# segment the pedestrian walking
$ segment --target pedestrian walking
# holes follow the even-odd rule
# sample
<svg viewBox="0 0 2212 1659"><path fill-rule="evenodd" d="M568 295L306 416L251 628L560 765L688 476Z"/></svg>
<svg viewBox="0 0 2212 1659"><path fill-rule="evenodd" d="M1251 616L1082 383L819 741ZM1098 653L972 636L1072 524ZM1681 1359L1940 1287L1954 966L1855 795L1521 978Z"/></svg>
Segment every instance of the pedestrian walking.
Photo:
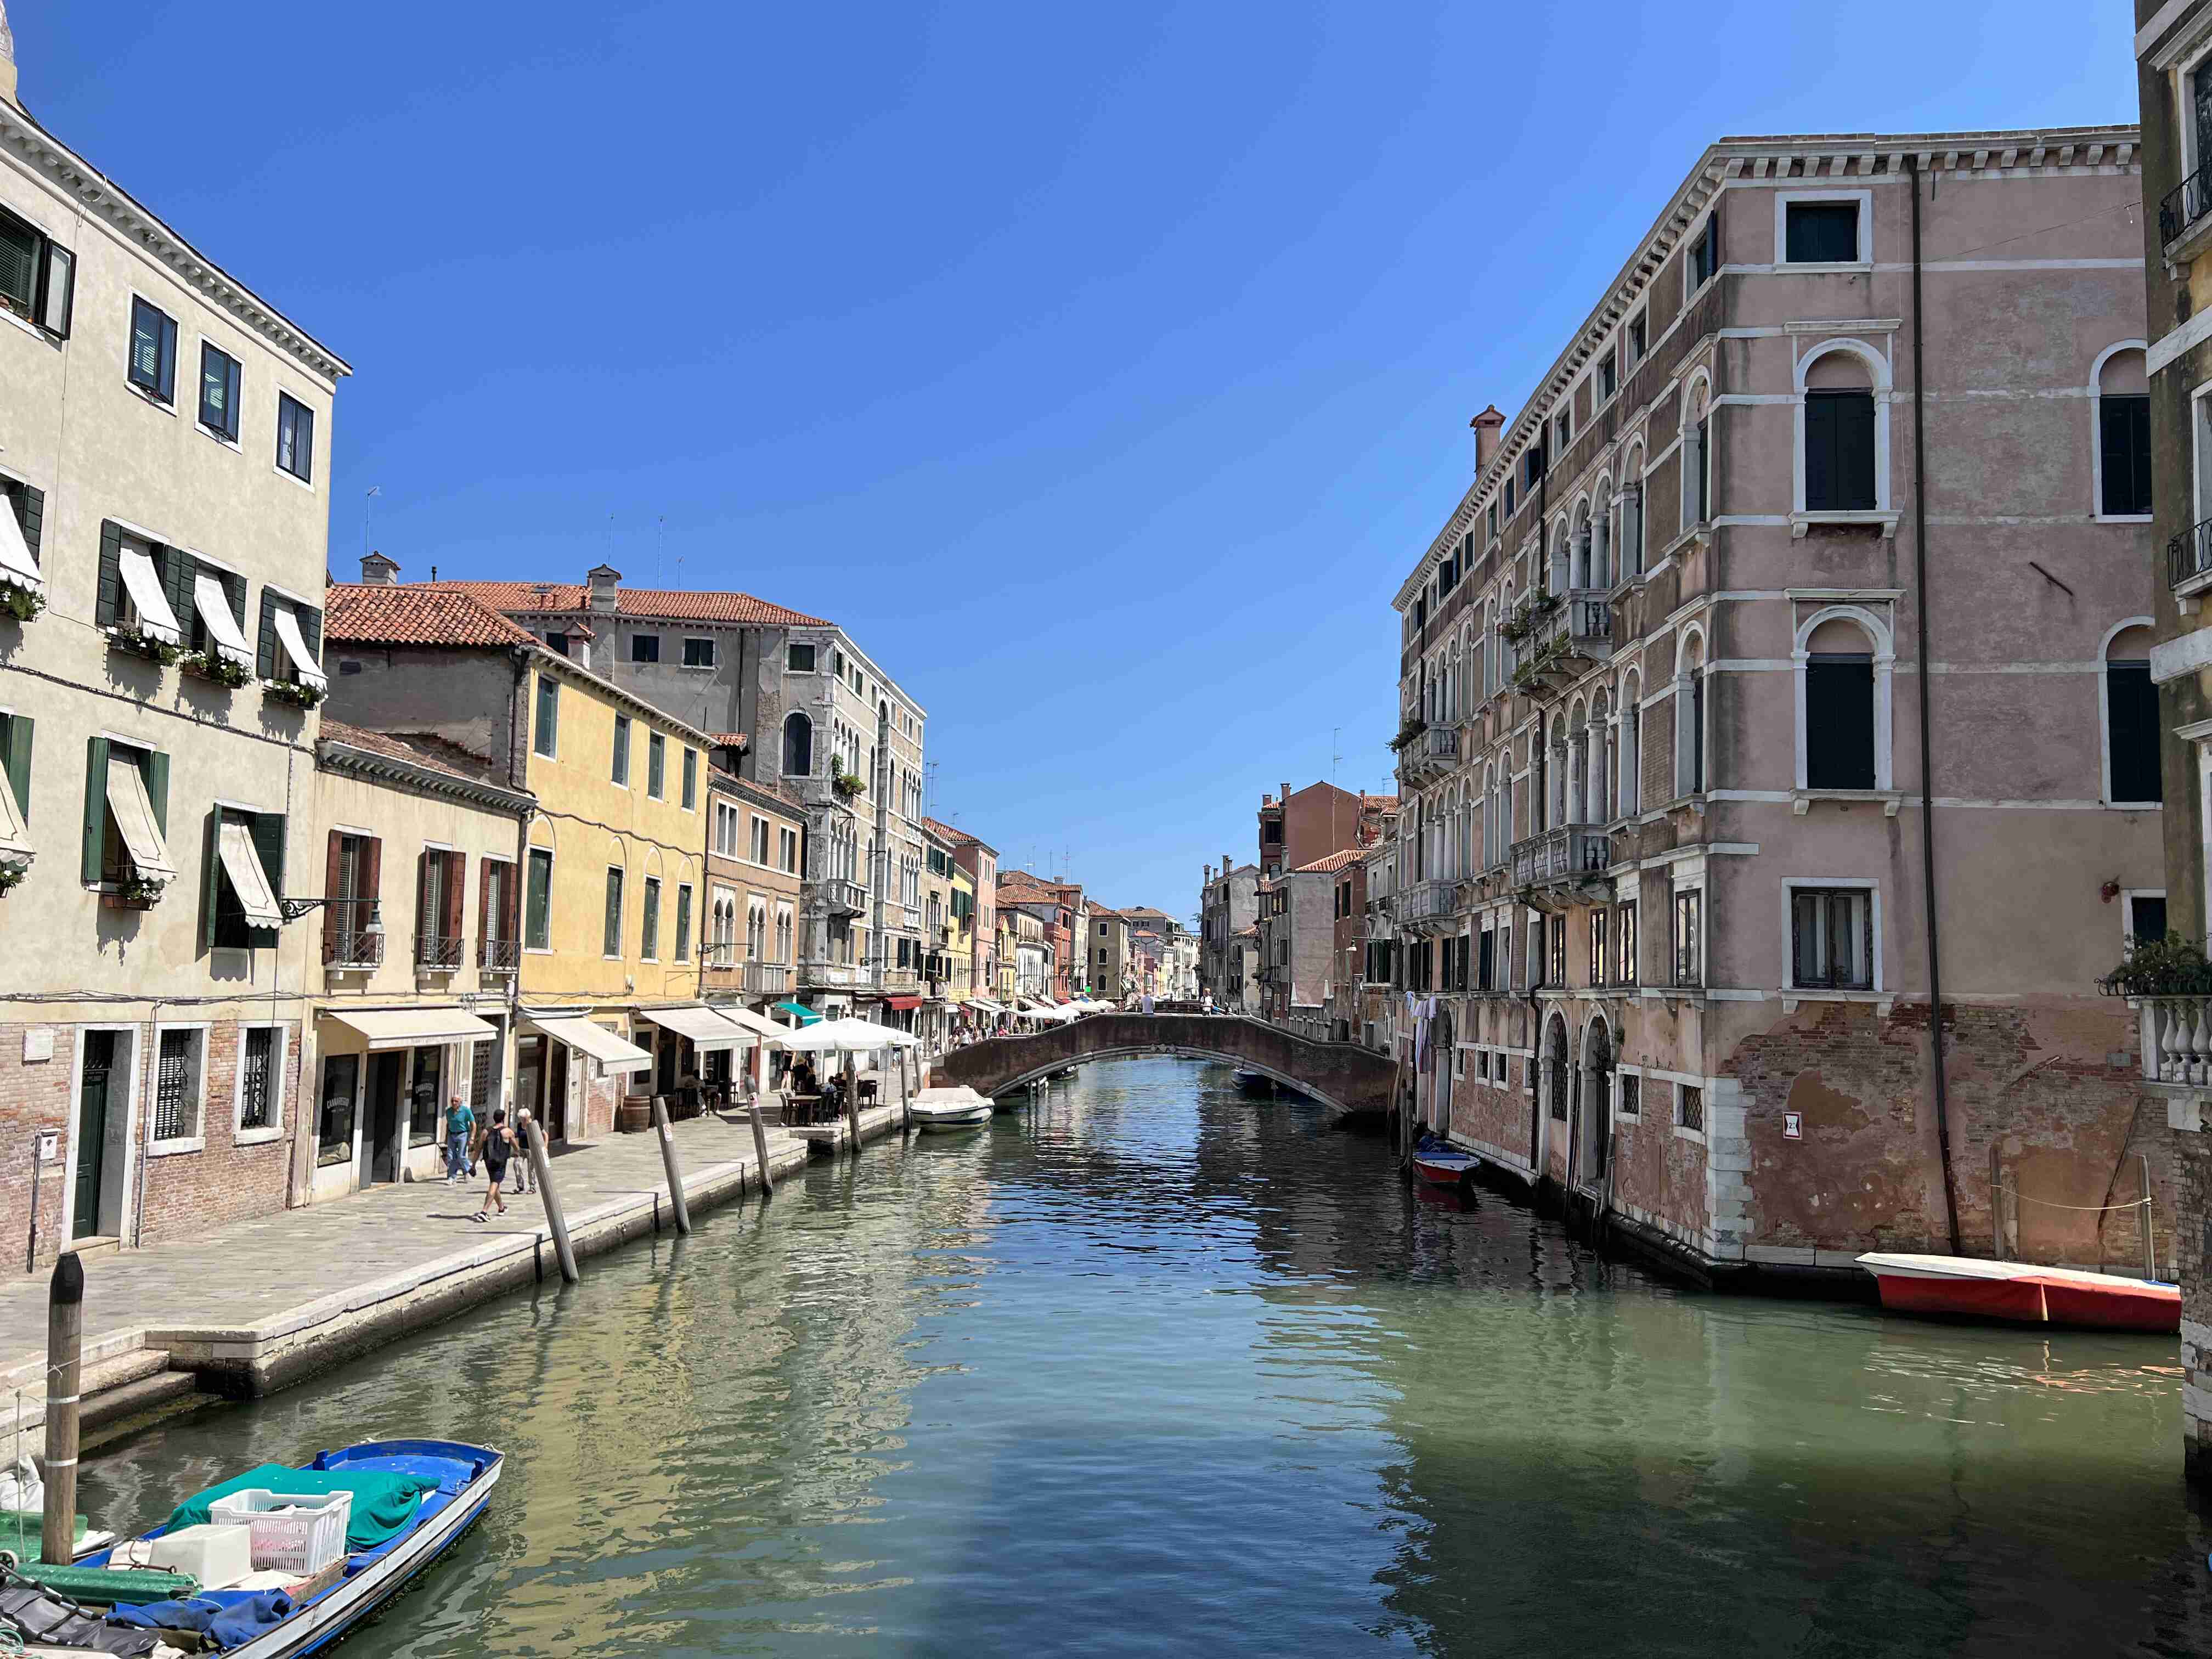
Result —
<svg viewBox="0 0 2212 1659"><path fill-rule="evenodd" d="M451 1096L447 1116L446 1149L447 1182L449 1186L461 1186L472 1164L471 1146L476 1127L475 1114L461 1095L457 1092Z"/></svg>
<svg viewBox="0 0 2212 1659"><path fill-rule="evenodd" d="M501 1192L508 1164L516 1155L517 1145L514 1131L507 1124L505 1109L495 1109L490 1124L484 1133L482 1151L488 1177L488 1185L483 1202L472 1218L480 1223L487 1221L495 1206L498 1214L504 1215L507 1210Z"/></svg>

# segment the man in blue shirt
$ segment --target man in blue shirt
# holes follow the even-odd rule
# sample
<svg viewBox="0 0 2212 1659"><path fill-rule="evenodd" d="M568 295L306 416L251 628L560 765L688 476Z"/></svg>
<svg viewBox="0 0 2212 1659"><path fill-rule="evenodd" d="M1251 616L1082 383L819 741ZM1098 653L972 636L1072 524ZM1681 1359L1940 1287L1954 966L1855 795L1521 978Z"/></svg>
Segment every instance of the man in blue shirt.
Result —
<svg viewBox="0 0 2212 1659"><path fill-rule="evenodd" d="M446 1158L447 1185L458 1186L465 1182L471 1164L470 1150L476 1123L473 1111L458 1091L451 1097L447 1124Z"/></svg>

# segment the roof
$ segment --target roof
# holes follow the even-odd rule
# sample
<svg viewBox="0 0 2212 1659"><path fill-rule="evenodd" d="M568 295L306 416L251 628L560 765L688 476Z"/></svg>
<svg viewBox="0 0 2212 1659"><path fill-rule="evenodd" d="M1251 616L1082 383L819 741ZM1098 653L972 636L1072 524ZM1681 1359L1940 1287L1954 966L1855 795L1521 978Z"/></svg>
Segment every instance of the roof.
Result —
<svg viewBox="0 0 2212 1659"><path fill-rule="evenodd" d="M1363 860L1365 855L1364 849L1345 848L1298 867L1291 873L1327 873L1335 872Z"/></svg>
<svg viewBox="0 0 2212 1659"><path fill-rule="evenodd" d="M366 644L408 644L498 647L537 645L534 637L475 596L441 586L333 584L326 589L323 632L325 641Z"/></svg>
<svg viewBox="0 0 2212 1659"><path fill-rule="evenodd" d="M633 617L777 626L835 626L830 622L734 591L619 588L617 594L617 614ZM589 612L589 589L586 584L501 580L471 580L441 584L470 592L499 610L538 614Z"/></svg>
<svg viewBox="0 0 2212 1659"><path fill-rule="evenodd" d="M1158 919L1163 921L1173 921L1168 913L1153 907L1123 907L1121 914L1130 919Z"/></svg>
<svg viewBox="0 0 2212 1659"><path fill-rule="evenodd" d="M975 836L931 817L925 817L921 821L925 830L957 846L972 845L995 854L995 849Z"/></svg>
<svg viewBox="0 0 2212 1659"><path fill-rule="evenodd" d="M720 747L747 747L750 744L749 733L739 732L712 732L708 734L713 744Z"/></svg>
<svg viewBox="0 0 2212 1659"><path fill-rule="evenodd" d="M1361 798L1364 805L1380 808L1396 809L1400 805L1400 797L1395 793L1363 793Z"/></svg>
<svg viewBox="0 0 2212 1659"><path fill-rule="evenodd" d="M777 780L766 781L750 778L710 765L706 771L710 787L717 787L751 797L788 812L804 823L808 808L805 801L796 790Z"/></svg>
<svg viewBox="0 0 2212 1659"><path fill-rule="evenodd" d="M1093 918L1109 918L1126 921L1128 919L1120 912L1094 901L1088 908L1089 913Z"/></svg>
<svg viewBox="0 0 2212 1659"><path fill-rule="evenodd" d="M336 745L400 763L418 770L436 773L471 785L489 787L526 802L530 793L509 784L491 761L435 734L384 732L361 728L325 716L319 723L318 746Z"/></svg>

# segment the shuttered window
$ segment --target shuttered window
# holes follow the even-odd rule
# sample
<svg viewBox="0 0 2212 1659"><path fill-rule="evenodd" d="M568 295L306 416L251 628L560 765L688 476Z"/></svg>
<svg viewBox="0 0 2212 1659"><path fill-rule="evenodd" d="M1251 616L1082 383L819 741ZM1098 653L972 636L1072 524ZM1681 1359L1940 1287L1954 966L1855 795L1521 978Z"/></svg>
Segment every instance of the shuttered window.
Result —
<svg viewBox="0 0 2212 1659"><path fill-rule="evenodd" d="M2107 744L2112 802L2154 803L2163 800L2159 751L2158 698L2148 660L2109 659L2106 665Z"/></svg>
<svg viewBox="0 0 2212 1659"><path fill-rule="evenodd" d="M628 716L617 715L614 721L611 777L612 783L627 787L629 779L629 766L631 722Z"/></svg>
<svg viewBox="0 0 2212 1659"><path fill-rule="evenodd" d="M2152 513L2148 396L2142 394L2107 395L2100 398L2101 495L2099 510L2106 516L2149 516Z"/></svg>
<svg viewBox="0 0 2212 1659"><path fill-rule="evenodd" d="M606 876L605 920L603 936L603 955L617 958L622 952L622 926L623 872L619 868L608 867Z"/></svg>
<svg viewBox="0 0 2212 1659"><path fill-rule="evenodd" d="M643 881L641 953L641 960L657 961L659 953L659 914L663 885L658 878L648 877Z"/></svg>
<svg viewBox="0 0 2212 1659"><path fill-rule="evenodd" d="M665 799L665 739L662 733L653 732L648 734L648 757L647 793L651 799Z"/></svg>
<svg viewBox="0 0 2212 1659"><path fill-rule="evenodd" d="M533 735L533 750L536 755L548 759L556 757L558 733L558 684L549 677L542 674L538 677Z"/></svg>
<svg viewBox="0 0 2212 1659"><path fill-rule="evenodd" d="M1792 202L1785 204L1785 261L1791 263L1854 263L1860 259L1858 236L1860 204L1856 201L1841 202Z"/></svg>
<svg viewBox="0 0 2212 1659"><path fill-rule="evenodd" d="M1861 653L1814 653L1807 663L1805 684L1807 781L1808 788L1871 790L1875 787L1874 672L1871 655Z"/></svg>
<svg viewBox="0 0 2212 1659"><path fill-rule="evenodd" d="M526 949L543 951L550 948L550 889L553 855L550 849L531 848L528 854L524 944Z"/></svg>
<svg viewBox="0 0 2212 1659"><path fill-rule="evenodd" d="M0 305L60 338L69 336L73 306L75 254L52 242L33 226L11 213L0 209Z"/></svg>
<svg viewBox="0 0 2212 1659"><path fill-rule="evenodd" d="M1806 508L1809 511L1871 511L1876 505L1875 451L1875 405L1872 392L1863 390L1813 390L1805 393L1805 466Z"/></svg>
<svg viewBox="0 0 2212 1659"><path fill-rule="evenodd" d="M164 404L173 402L177 328L175 320L144 300L134 298L132 302L131 351L127 368L130 381Z"/></svg>
<svg viewBox="0 0 2212 1659"><path fill-rule="evenodd" d="M684 810L696 810L697 798L698 750L687 746L683 750L681 805Z"/></svg>
<svg viewBox="0 0 2212 1659"><path fill-rule="evenodd" d="M691 886L679 884L677 890L673 960L680 963L689 960L690 950L693 890Z"/></svg>

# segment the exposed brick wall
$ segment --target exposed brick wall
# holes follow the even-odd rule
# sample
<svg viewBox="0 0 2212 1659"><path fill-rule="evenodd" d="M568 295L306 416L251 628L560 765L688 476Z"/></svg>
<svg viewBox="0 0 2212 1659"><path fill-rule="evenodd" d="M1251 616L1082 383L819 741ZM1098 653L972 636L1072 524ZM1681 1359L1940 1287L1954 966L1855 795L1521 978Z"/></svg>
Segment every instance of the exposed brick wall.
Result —
<svg viewBox="0 0 2212 1659"><path fill-rule="evenodd" d="M2179 1279L2183 1293L2181 1358L2185 1371L2183 1424L2185 1465L2192 1477L2200 1481L2212 1480L2212 1282L2206 1271L2212 1267L2212 1226L2205 1219L2212 1215L2212 1145L2201 1131L2169 1129L2166 1133L2181 1213L2191 1219L2178 1237Z"/></svg>
<svg viewBox="0 0 2212 1659"><path fill-rule="evenodd" d="M58 1250L64 1212L64 1192L68 1176L68 1133L76 1035L73 1026L38 1022L54 1035L54 1052L51 1060L23 1063L25 1036L35 1024L0 1024L0 1269L13 1272L22 1268L30 1241L33 1187L37 1187L38 1263L51 1262ZM40 1168L35 1163L34 1135L40 1130L60 1131L59 1158Z"/></svg>
<svg viewBox="0 0 2212 1659"><path fill-rule="evenodd" d="M226 1224L282 1210L287 1204L290 1139L300 1113L300 1030L295 1024L285 1027L280 1102L283 1135L240 1146L234 1122L241 1027L234 1022L209 1030L204 1069L202 1150L147 1158L143 1191L143 1221L139 1242L148 1244L198 1235ZM141 1135L147 1075L142 1067Z"/></svg>

